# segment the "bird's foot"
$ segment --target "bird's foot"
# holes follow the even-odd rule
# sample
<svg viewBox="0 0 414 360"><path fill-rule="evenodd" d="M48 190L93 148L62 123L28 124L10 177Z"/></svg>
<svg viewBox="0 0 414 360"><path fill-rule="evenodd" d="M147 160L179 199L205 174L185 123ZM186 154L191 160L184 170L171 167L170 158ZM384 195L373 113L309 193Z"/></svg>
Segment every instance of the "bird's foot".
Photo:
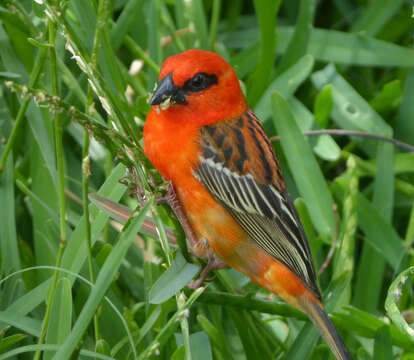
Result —
<svg viewBox="0 0 414 360"><path fill-rule="evenodd" d="M200 287L204 281L206 281L208 276L212 271L222 269L228 266L228 265L223 262L217 258L217 257L212 254L209 258L207 265L201 270L199 277L195 280L193 280L186 286L190 289L194 290Z"/></svg>

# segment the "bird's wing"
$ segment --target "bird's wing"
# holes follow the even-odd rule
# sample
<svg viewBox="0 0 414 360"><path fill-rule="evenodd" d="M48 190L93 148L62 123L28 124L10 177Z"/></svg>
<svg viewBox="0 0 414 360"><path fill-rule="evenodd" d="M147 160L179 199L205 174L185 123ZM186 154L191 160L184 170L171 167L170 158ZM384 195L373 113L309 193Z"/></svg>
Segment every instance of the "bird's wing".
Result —
<svg viewBox="0 0 414 360"><path fill-rule="evenodd" d="M212 196L223 205L241 227L257 245L291 270L312 292L320 300L320 293L316 282L316 278L310 250L303 228L296 210L287 192L273 148L259 121L249 109L245 114L238 118L203 127L201 131L200 142L201 150L198 167L194 170L194 175L207 189Z"/></svg>

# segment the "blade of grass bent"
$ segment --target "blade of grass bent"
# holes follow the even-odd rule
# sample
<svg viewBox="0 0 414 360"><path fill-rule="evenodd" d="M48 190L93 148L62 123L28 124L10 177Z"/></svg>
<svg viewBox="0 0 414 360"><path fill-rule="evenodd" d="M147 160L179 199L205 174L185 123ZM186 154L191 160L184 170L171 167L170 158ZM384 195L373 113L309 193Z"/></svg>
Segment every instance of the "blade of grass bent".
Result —
<svg viewBox="0 0 414 360"><path fill-rule="evenodd" d="M126 224L121 234L117 243L108 257L103 266L96 279L95 285L90 294L71 332L53 358L56 360L65 360L69 359L90 322L95 312L105 293L111 284L112 280L119 268L126 253L133 242L135 235L141 226L147 212L153 204L151 199L138 214L136 210L132 215L130 221Z"/></svg>
<svg viewBox="0 0 414 360"><path fill-rule="evenodd" d="M289 98L303 82L307 79L311 72L314 64L314 60L312 56L308 55L305 55L273 81L267 88L255 107L255 113L263 123L267 121L272 116L271 97L272 91L279 91L284 97Z"/></svg>

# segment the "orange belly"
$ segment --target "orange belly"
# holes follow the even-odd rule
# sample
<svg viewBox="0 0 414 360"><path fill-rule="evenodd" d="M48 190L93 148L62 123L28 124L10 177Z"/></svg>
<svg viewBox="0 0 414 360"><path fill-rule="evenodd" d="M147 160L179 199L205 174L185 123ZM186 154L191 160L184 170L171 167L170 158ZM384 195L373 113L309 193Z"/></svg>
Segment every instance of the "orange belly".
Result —
<svg viewBox="0 0 414 360"><path fill-rule="evenodd" d="M206 240L211 250L224 262L247 276L253 281L281 298L295 307L300 307L296 299L305 292L306 288L294 274L285 266L279 262L261 248L245 233L231 216L208 192L196 179L187 177L189 183L177 185L179 199L184 208L191 226L198 239Z"/></svg>

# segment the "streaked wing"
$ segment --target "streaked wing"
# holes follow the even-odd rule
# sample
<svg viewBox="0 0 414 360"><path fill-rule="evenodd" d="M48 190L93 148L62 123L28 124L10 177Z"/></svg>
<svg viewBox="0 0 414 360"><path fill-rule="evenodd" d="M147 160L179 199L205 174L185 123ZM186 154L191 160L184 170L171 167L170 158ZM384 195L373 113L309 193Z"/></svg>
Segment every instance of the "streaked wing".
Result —
<svg viewBox="0 0 414 360"><path fill-rule="evenodd" d="M308 243L296 210L286 190L273 148L259 121L252 112L249 110L239 118L203 127L201 131L201 137L200 144L202 148L199 165L194 174L203 185L207 188L211 195L225 207L240 226L261 248L286 266L320 299L320 293L316 282L316 278Z"/></svg>

